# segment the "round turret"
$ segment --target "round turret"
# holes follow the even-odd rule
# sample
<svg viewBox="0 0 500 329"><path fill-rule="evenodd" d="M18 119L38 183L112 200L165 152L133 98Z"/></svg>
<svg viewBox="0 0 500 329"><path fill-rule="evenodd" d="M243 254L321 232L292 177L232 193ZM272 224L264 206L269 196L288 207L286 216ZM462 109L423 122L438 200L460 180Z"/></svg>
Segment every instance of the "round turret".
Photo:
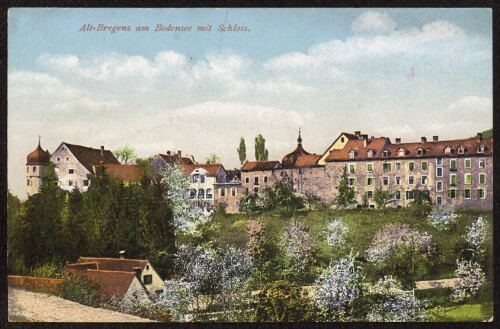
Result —
<svg viewBox="0 0 500 329"><path fill-rule="evenodd" d="M284 168L291 167L293 167L298 157L305 155L310 155L310 153L304 150L302 146L302 141L300 129L299 130L299 135L297 141L297 145L296 149L292 152L284 156L281 163Z"/></svg>
<svg viewBox="0 0 500 329"><path fill-rule="evenodd" d="M27 156L27 165L29 165L48 164L50 161L50 154L42 149L39 140L38 146L36 149Z"/></svg>

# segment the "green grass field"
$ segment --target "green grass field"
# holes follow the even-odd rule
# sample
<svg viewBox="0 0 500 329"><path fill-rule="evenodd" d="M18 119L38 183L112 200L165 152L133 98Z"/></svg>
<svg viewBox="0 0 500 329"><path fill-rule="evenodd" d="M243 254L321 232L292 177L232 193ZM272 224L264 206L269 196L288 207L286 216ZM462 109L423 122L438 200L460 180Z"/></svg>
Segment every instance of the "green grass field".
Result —
<svg viewBox="0 0 500 329"><path fill-rule="evenodd" d="M491 318L493 314L493 302L487 302L480 304L467 304L456 306L446 307L436 314L436 322L481 322L487 320Z"/></svg>

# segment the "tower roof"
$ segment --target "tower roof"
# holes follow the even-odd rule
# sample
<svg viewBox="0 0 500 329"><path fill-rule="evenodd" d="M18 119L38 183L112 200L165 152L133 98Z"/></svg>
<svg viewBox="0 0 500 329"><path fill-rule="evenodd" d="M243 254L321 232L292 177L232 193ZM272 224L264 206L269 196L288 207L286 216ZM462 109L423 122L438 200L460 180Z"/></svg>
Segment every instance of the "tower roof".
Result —
<svg viewBox="0 0 500 329"><path fill-rule="evenodd" d="M50 154L41 148L40 139L37 148L32 152L28 154L27 159L27 165L44 164L48 164L50 161Z"/></svg>
<svg viewBox="0 0 500 329"><path fill-rule="evenodd" d="M297 141L297 145L296 149L292 152L286 155L283 158L281 162L283 167L294 167L295 163L300 156L309 155L311 154L303 149L302 145L302 141L300 129L299 130L299 135Z"/></svg>

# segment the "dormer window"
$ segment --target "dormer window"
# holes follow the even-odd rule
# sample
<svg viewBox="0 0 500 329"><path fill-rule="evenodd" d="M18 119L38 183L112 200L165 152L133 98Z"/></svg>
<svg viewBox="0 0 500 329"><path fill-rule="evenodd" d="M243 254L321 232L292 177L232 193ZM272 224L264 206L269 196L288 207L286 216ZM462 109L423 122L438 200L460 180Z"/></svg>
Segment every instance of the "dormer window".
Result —
<svg viewBox="0 0 500 329"><path fill-rule="evenodd" d="M401 147L398 151L398 156L404 156L405 154L405 150L402 148Z"/></svg>
<svg viewBox="0 0 500 329"><path fill-rule="evenodd" d="M353 150L349 152L349 158L354 158L356 156L356 152Z"/></svg>
<svg viewBox="0 0 500 329"><path fill-rule="evenodd" d="M375 152L373 150L369 150L368 153L368 157L371 157L369 158L373 157L373 156Z"/></svg>
<svg viewBox="0 0 500 329"><path fill-rule="evenodd" d="M384 150L382 154L383 157L388 157L388 151L386 150Z"/></svg>
<svg viewBox="0 0 500 329"><path fill-rule="evenodd" d="M418 150L417 148L416 154L420 156L421 155L423 154L423 151L420 147Z"/></svg>
<svg viewBox="0 0 500 329"><path fill-rule="evenodd" d="M451 151L451 146L450 148L449 146L445 148L445 154L450 154L452 150Z"/></svg>
<svg viewBox="0 0 500 329"><path fill-rule="evenodd" d="M477 153L484 153L485 147L484 145L481 145L477 147Z"/></svg>
<svg viewBox="0 0 500 329"><path fill-rule="evenodd" d="M465 148L464 146L460 146L458 149L458 154L464 154Z"/></svg>

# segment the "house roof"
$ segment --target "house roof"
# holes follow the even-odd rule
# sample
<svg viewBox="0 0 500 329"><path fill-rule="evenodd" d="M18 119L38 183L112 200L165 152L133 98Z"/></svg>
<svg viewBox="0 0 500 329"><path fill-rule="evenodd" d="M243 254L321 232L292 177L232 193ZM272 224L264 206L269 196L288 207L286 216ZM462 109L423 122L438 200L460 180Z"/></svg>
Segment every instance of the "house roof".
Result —
<svg viewBox="0 0 500 329"><path fill-rule="evenodd" d="M238 169L233 169L231 170L226 170L226 172L228 176L230 181L240 181L241 179L241 171Z"/></svg>
<svg viewBox="0 0 500 329"><path fill-rule="evenodd" d="M101 289L100 293L103 300L108 300L114 297L119 298L123 297L127 292L133 281L136 275L135 272L119 271L98 270L88 269L81 273L81 274L85 275L88 279L95 282L99 284Z"/></svg>
<svg viewBox="0 0 500 329"><path fill-rule="evenodd" d="M141 270L144 270L145 266L149 263L148 260L129 259L125 258L124 259L118 258L108 258L86 257L81 257L78 259L78 263L87 263L94 262L98 264L98 270L119 271L134 271L134 268L141 268Z"/></svg>
<svg viewBox="0 0 500 329"><path fill-rule="evenodd" d="M39 141L37 148L35 150L28 154L27 159L27 165L46 164L50 163L50 154L42 149Z"/></svg>
<svg viewBox="0 0 500 329"><path fill-rule="evenodd" d="M186 157L181 157L177 155L173 155L157 154L168 163L177 163L181 165L187 165L194 164L194 163L190 158Z"/></svg>
<svg viewBox="0 0 500 329"><path fill-rule="evenodd" d="M298 168L307 167L312 167L317 165L317 161L321 158L321 155L311 154L309 155L303 155L297 158L297 159L294 164L294 167L300 167Z"/></svg>
<svg viewBox="0 0 500 329"><path fill-rule="evenodd" d="M198 169L202 169L206 171L207 171L207 176L215 177L221 168L223 168L222 164L190 164L188 165L180 165L181 169L186 175L190 175L194 170Z"/></svg>
<svg viewBox="0 0 500 329"><path fill-rule="evenodd" d="M493 138L475 138L441 141L437 141L405 143L392 144L389 138L381 137L380 138L368 139L365 147L363 139L349 140L343 149L337 150L332 150L326 160L327 162L353 160L352 161L362 160L385 159L412 158L447 157L491 155L493 151ZM477 148L481 145L485 146L484 153L477 153ZM464 146L464 154L458 154L458 147ZM449 154L445 154L445 149L449 146L453 150ZM353 150L356 154L354 158L349 158L349 154ZM374 153L372 157L368 157L368 153L371 149ZM404 150L404 155L399 155L399 149ZM421 150L421 154L417 154L417 150ZM386 155L383 154L386 150Z"/></svg>
<svg viewBox="0 0 500 329"><path fill-rule="evenodd" d="M120 180L126 182L135 181L139 181L143 174L142 167L138 165L118 164L109 164L105 165L93 165L93 171L95 174L98 167L103 167L108 175L113 179Z"/></svg>
<svg viewBox="0 0 500 329"><path fill-rule="evenodd" d="M121 164L116 158L111 151L107 150L97 149L92 148L78 145L70 144L64 142L60 145L64 144L68 149L87 170L92 173L93 171L93 165L104 164Z"/></svg>
<svg viewBox="0 0 500 329"><path fill-rule="evenodd" d="M302 139L300 135L300 129L299 131L299 136L297 140L297 146L294 151L284 156L281 162L281 163L284 168L288 168L295 167L295 164L298 158L302 156L310 155L310 153L306 151L305 150L302 146Z"/></svg>
<svg viewBox="0 0 500 329"><path fill-rule="evenodd" d="M279 168L281 168L281 165L279 161L253 161L255 162L246 161L243 166L242 165L241 171L254 171L271 170Z"/></svg>

